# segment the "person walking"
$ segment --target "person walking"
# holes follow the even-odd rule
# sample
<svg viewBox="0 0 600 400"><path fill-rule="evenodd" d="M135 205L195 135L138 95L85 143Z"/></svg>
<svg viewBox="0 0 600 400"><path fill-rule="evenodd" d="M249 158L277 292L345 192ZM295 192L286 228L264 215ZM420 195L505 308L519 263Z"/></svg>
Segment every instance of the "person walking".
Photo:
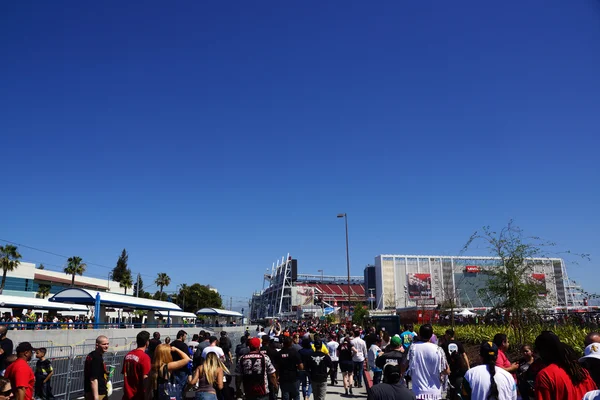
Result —
<svg viewBox="0 0 600 400"><path fill-rule="evenodd" d="M302 347L299 352L304 366L305 366L306 371L300 371L298 375L299 379L302 390L304 400L309 400L312 393L312 387L309 373L308 373L307 369L309 358L313 351L312 349L311 342L309 338L303 338L301 343Z"/></svg>
<svg viewBox="0 0 600 400"><path fill-rule="evenodd" d="M227 370L223 368L223 363L215 352L209 352L206 357L196 357L194 361L195 365L194 372L188 379L188 384L193 387L196 400L217 400L217 390L223 390L224 386L224 374Z"/></svg>
<svg viewBox="0 0 600 400"><path fill-rule="evenodd" d="M329 353L329 355L332 361L332 367L330 371L331 386L338 384L337 378L338 374L338 369L339 359L337 350L340 344L337 342L335 333L331 333L329 340L326 345Z"/></svg>
<svg viewBox="0 0 600 400"><path fill-rule="evenodd" d="M17 346L16 351L17 359L7 367L4 376L10 380L15 400L32 400L34 392L35 378L33 371L28 364L31 360L35 349L32 346L29 342L22 342Z"/></svg>
<svg viewBox="0 0 600 400"><path fill-rule="evenodd" d="M278 369L279 377L279 383L282 394L282 400L299 400L298 372L303 370L305 368L300 355L292 346L293 342L290 337L284 337L283 342L283 348L279 353Z"/></svg>
<svg viewBox="0 0 600 400"><path fill-rule="evenodd" d="M419 337L421 341L413 342L410 347L408 353L408 371L412 381L412 389L417 399L437 400L442 398L441 389L441 375L448 375L450 372L446 358L442 349L429 341L433 334L433 327L429 324L424 324L419 329Z"/></svg>
<svg viewBox="0 0 600 400"><path fill-rule="evenodd" d="M176 384L173 388L170 384L173 371L177 371L184 367L186 367L190 360L190 356L178 348L165 343L158 345L155 351L155 356L152 365L150 376L150 387L154 394L154 400L169 400L174 396L177 400L181 399L181 395L184 387L180 387ZM172 354L177 352L179 359L174 361Z"/></svg>
<svg viewBox="0 0 600 400"><path fill-rule="evenodd" d="M149 381L148 379L151 368L151 360L146 351L147 351L150 339L150 335L148 331L140 331L136 337L136 348L128 353L123 360L122 375L123 373L123 400L144 400L150 398Z"/></svg>
<svg viewBox="0 0 600 400"><path fill-rule="evenodd" d="M7 331L8 329L6 325L2 325L4 326L0 326L0 371L4 371L6 368L6 357L13 353L13 343L11 339L7 338Z"/></svg>
<svg viewBox="0 0 600 400"><path fill-rule="evenodd" d="M354 339L352 339L352 343L356 351L355 350L354 354L352 358L353 364L353 369L354 383L355 387L362 388L362 373L363 375L365 357L367 356L367 350L365 341L361 339L359 330L354 330Z"/></svg>
<svg viewBox="0 0 600 400"><path fill-rule="evenodd" d="M313 351L308 358L308 362L307 369L308 369L313 391L314 400L325 400L327 388L327 381L329 374L328 369L332 367L332 362L330 356L321 351L322 347L322 343L318 338L314 344L316 351Z"/></svg>
<svg viewBox="0 0 600 400"><path fill-rule="evenodd" d="M96 338L96 346L95 350L89 353L85 359L84 368L84 395L86 400L103 400L107 395L107 370L104 362L103 355L108 351L109 345L109 338L103 335L101 335Z"/></svg>
<svg viewBox="0 0 600 400"><path fill-rule="evenodd" d="M373 372L373 378L372 376L373 385L379 384L383 373L383 370L376 365L376 360L383 351L381 349L381 345L382 341L380 337L377 337L370 347L368 353L368 365L369 369Z"/></svg>
<svg viewBox="0 0 600 400"><path fill-rule="evenodd" d="M345 390L345 395L353 394L352 390L353 382L353 370L354 368L352 358L356 350L352 344L350 338L346 337L343 343L338 347L339 364L342 374L344 390Z"/></svg>
<svg viewBox="0 0 600 400"><path fill-rule="evenodd" d="M173 361L178 361L182 359L186 359L180 354L182 353L186 355L188 360L190 359L189 348L186 342L188 336L187 332L183 330L179 330L177 334L176 339L170 344L173 349L177 349L179 351L172 351L172 357ZM172 372L172 377L176 385L183 391L187 383L187 380L190 370L187 362L182 367ZM180 395L183 396L183 393Z"/></svg>
<svg viewBox="0 0 600 400"><path fill-rule="evenodd" d="M369 400L415 400L415 396L404 384L402 377L401 366L396 364L388 364L384 366L383 375L383 382L372 387L369 394Z"/></svg>
<svg viewBox="0 0 600 400"><path fill-rule="evenodd" d="M446 397L451 400L455 400L460 392L462 385L462 380L466 372L470 367L469 360L462 344L454 339L455 334L453 329L447 329L443 338L443 343L441 346L444 351L450 370L449 381L450 386Z"/></svg>
<svg viewBox="0 0 600 400"><path fill-rule="evenodd" d="M517 400L517 394L516 384L512 375L501 367L497 366L497 359L499 351L498 347L492 341L484 341L480 346L479 353L483 364L470 369L466 372L462 381L461 392L463 400L485 400L489 399L502 400Z"/></svg>
<svg viewBox="0 0 600 400"><path fill-rule="evenodd" d="M535 349L542 360L547 366L538 373L536 377L535 384L536 400L562 400L581 399L587 392L598 389L587 371L580 365L573 349L569 346L561 342L557 335L550 331L544 331L535 339Z"/></svg>
<svg viewBox="0 0 600 400"><path fill-rule="evenodd" d="M260 349L261 341L257 338L252 338L248 340L250 352L241 356L236 365L236 372L241 375L246 400L267 400L269 397L269 383L278 390L276 372L272 362L267 355L261 354Z"/></svg>

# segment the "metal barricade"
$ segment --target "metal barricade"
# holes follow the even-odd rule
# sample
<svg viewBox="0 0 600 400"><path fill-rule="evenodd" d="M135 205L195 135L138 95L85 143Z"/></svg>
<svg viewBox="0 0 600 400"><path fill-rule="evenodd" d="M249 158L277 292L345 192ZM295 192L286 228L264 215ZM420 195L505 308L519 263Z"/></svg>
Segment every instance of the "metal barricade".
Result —
<svg viewBox="0 0 600 400"><path fill-rule="evenodd" d="M36 346L39 347L46 347L46 358L50 360L54 373L50 379L50 383L54 397L58 400L65 400L69 399L69 379L71 374L72 350L71 346ZM32 359L29 364L34 371L35 371L38 359Z"/></svg>

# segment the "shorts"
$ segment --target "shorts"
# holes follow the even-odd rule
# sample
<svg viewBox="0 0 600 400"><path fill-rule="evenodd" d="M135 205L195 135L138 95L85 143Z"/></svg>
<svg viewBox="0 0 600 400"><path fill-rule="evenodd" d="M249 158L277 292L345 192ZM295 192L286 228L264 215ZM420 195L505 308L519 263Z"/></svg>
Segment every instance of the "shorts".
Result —
<svg viewBox="0 0 600 400"><path fill-rule="evenodd" d="M339 367L340 365L340 369L342 372L347 372L352 373L354 368L354 366L352 362L351 362L343 361L345 362L340 362Z"/></svg>

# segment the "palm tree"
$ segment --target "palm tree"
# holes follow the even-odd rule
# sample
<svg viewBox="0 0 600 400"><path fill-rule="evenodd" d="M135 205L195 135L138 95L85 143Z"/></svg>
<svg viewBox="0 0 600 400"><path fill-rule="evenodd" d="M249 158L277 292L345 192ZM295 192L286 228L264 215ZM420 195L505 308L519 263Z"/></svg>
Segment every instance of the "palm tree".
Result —
<svg viewBox="0 0 600 400"><path fill-rule="evenodd" d="M4 246L0 246L0 265L2 269L3 273L2 280L0 287L0 293L2 293L5 286L6 276L8 271L14 271L18 267L20 263L19 259L22 257L18 252L16 246L9 244Z"/></svg>
<svg viewBox="0 0 600 400"><path fill-rule="evenodd" d="M81 276L85 272L87 265L82 262L82 257L74 256L67 259L67 267L64 268L64 272L69 275L72 275L71 287L74 287L75 277L76 274Z"/></svg>
<svg viewBox="0 0 600 400"><path fill-rule="evenodd" d="M38 288L38 292L37 293L40 298L44 299L50 294L51 286L46 284L40 284Z"/></svg>
<svg viewBox="0 0 600 400"><path fill-rule="evenodd" d="M121 275L121 280L120 278L119 285L120 287L125 289L124 293L126 296L127 290L127 289L132 287L133 286L133 282L131 272L131 270L127 269Z"/></svg>
<svg viewBox="0 0 600 400"><path fill-rule="evenodd" d="M160 295L162 299L162 295L164 286L168 286L171 282L171 280L169 276L165 273L157 273L157 277L154 283L159 287L160 287Z"/></svg>

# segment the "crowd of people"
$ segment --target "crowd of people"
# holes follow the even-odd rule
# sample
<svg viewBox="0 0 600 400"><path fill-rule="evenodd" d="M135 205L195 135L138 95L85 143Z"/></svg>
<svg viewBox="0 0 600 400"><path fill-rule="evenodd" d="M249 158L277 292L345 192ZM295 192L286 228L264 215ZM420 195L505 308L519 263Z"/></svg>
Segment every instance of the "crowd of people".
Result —
<svg viewBox="0 0 600 400"><path fill-rule="evenodd" d="M404 325L404 331L391 336L385 331L351 325L333 325L318 323L297 323L287 326L275 323L267 329L258 326L255 332L246 331L235 348L225 331L216 336L203 330L189 338L186 331L180 330L172 342L168 337L162 340L159 332L140 331L136 337L136 348L123 357L123 400L181 400L187 398L202 400L276 400L279 396L284 400L325 400L329 386L339 386L344 396L352 397L367 384L371 400L451 399L474 400L530 400L600 400L600 333L591 333L586 337L584 357L578 359L574 350L551 331L542 331L533 344L521 346L519 360L510 361L508 351L510 344L506 335L500 333L479 345L479 360L470 360L462 343L456 339L451 328L438 338L429 324L420 325L418 334L410 324ZM7 328L0 325L0 400L52 399L52 362L45 357L47 349L33 348L29 342L20 342L13 353L13 342L6 337ZM103 358L110 347L109 337L97 336L95 349L84 360L84 393L87 400L103 400L111 395L109 372ZM29 365L34 353L37 360L34 369Z"/></svg>

